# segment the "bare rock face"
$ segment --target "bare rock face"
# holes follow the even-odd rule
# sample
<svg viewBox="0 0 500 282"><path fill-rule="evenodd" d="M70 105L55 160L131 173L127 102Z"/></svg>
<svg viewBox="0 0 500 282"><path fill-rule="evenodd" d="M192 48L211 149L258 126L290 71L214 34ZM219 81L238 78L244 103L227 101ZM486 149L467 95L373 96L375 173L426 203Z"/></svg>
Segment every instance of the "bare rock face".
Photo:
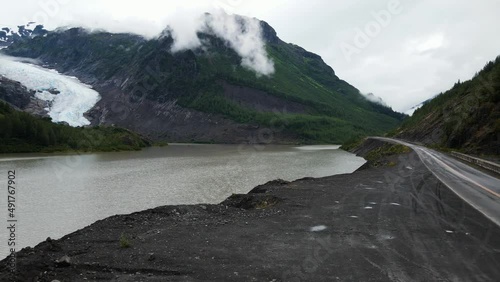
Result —
<svg viewBox="0 0 500 282"><path fill-rule="evenodd" d="M49 106L49 102L37 99L38 98L32 97L31 96L30 102L23 110L31 114L42 117L49 117L47 109L50 105Z"/></svg>
<svg viewBox="0 0 500 282"><path fill-rule="evenodd" d="M5 101L10 104L18 108L22 109L26 107L30 102L31 98L34 94L34 92L30 91L20 83L9 79L0 75L0 99Z"/></svg>
<svg viewBox="0 0 500 282"><path fill-rule="evenodd" d="M26 25L21 25L16 28L2 27L0 30L0 47L6 47L16 42L22 41L36 37L46 35L48 32L43 25L38 25L33 22L31 22Z"/></svg>
<svg viewBox="0 0 500 282"><path fill-rule="evenodd" d="M46 110L49 106L48 102L40 100L34 97L35 92L28 89L20 83L16 81L14 81L0 75L0 100L2 100L21 110L25 111L31 114L42 117L48 117L48 111Z"/></svg>
<svg viewBox="0 0 500 282"><path fill-rule="evenodd" d="M125 93L112 87L99 87L95 88L102 95L100 100L93 109L84 116L89 119L94 126L103 125L112 125L127 128L153 140L168 140L172 142L194 142L219 143L293 143L298 137L279 128L262 128L256 124L244 124L236 122L217 114L209 114L179 106L175 100L157 102L146 99L138 103L131 101Z"/></svg>

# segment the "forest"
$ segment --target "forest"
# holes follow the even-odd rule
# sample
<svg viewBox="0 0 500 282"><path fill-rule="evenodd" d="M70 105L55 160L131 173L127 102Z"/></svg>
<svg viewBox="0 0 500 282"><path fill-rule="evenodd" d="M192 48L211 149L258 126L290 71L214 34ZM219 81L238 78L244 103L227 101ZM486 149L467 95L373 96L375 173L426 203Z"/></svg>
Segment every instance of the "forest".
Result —
<svg viewBox="0 0 500 282"><path fill-rule="evenodd" d="M76 151L83 152L106 151L138 150L145 147L150 146L150 142L138 135L125 129L112 127L93 127L89 128L79 127L71 127L67 125L53 123L50 118L39 118L27 113L16 110L6 103L0 101L0 153L54 152L67 152Z"/></svg>

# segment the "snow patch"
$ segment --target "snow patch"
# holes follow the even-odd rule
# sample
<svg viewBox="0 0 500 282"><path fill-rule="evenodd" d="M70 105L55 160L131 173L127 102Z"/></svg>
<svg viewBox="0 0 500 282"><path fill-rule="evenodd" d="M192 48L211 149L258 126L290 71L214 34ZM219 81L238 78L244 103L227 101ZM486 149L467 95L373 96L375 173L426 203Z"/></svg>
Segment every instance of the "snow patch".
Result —
<svg viewBox="0 0 500 282"><path fill-rule="evenodd" d="M315 226L310 228L310 231L313 232L318 232L326 230L328 228L324 225L318 225L320 226Z"/></svg>
<svg viewBox="0 0 500 282"><path fill-rule="evenodd" d="M391 235L387 234L379 234L379 236L378 236L380 240L391 240L395 239L395 237Z"/></svg>
<svg viewBox="0 0 500 282"><path fill-rule="evenodd" d="M29 89L37 91L35 95L38 99L50 102L50 106L47 110L49 115L54 122L66 122L71 126L82 126L91 124L84 116L84 113L90 110L100 99L99 93L94 90L88 85L82 83L76 78L63 75L58 72L20 61L21 59L0 55L0 74L12 80L19 82ZM53 89L61 93L54 95L48 91Z"/></svg>

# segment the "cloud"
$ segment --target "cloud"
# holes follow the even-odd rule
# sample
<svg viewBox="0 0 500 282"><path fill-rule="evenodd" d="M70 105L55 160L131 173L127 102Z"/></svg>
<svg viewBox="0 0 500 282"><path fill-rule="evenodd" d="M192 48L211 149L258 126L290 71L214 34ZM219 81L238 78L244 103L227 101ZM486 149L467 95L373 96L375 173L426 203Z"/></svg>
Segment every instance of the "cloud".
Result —
<svg viewBox="0 0 500 282"><path fill-rule="evenodd" d="M16 16L9 15L0 19L0 26L14 26L36 20L49 29L54 29L62 26L67 27L82 27L92 30L105 30L110 32L119 33L127 32L141 35L148 39L158 37L168 26L171 35L174 39L173 52L201 47L203 43L197 36L197 32L211 32L225 41L242 58L241 65L259 74L268 76L274 73L274 64L268 56L266 51L259 19L238 16L225 12L238 13L248 5L242 1L224 0L217 0L209 1L201 0L181 1L167 0L163 1L149 0L136 1L100 0L77 1L73 0L26 0L26 5L20 5L12 0L6 0ZM204 13L210 13L209 17Z"/></svg>
<svg viewBox="0 0 500 282"><path fill-rule="evenodd" d="M442 48L446 46L445 34L441 33L437 33L431 35L424 38L416 39L411 41L411 46L414 48L415 52L421 54Z"/></svg>
<svg viewBox="0 0 500 282"><path fill-rule="evenodd" d="M222 11L218 12L219 13L207 15L206 27L204 31L211 32L223 39L242 57L242 66L255 71L259 74L264 75L269 75L273 74L275 70L273 61L268 56L265 47L265 43L262 34L262 30L259 19L230 15Z"/></svg>
<svg viewBox="0 0 500 282"><path fill-rule="evenodd" d="M376 96L372 93L365 94L361 93L368 101L385 106L387 107L388 106L383 100L383 99L377 96Z"/></svg>
<svg viewBox="0 0 500 282"><path fill-rule="evenodd" d="M212 34L224 40L242 59L241 64L242 66L254 71L259 75L263 75L268 76L274 73L274 63L268 56L265 46L265 42L262 35L262 28L258 19L228 14L221 10L212 13L197 17L171 19L172 24L169 24L170 32L174 40L172 51L175 52L188 49L195 49L200 47L204 44L198 37L198 32Z"/></svg>
<svg viewBox="0 0 500 282"><path fill-rule="evenodd" d="M199 16L187 17L178 15L171 18L169 20L170 35L173 37L174 41L172 48L172 52L176 52L188 49L195 49L201 46L203 44L198 37L197 33L203 28L203 16Z"/></svg>

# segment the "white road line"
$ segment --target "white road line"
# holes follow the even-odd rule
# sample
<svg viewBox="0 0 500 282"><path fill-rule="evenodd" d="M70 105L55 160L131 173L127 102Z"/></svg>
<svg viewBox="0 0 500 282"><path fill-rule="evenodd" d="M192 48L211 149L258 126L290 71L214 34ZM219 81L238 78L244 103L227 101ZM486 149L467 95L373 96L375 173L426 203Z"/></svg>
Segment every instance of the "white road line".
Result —
<svg viewBox="0 0 500 282"><path fill-rule="evenodd" d="M477 187L482 189L499 198L500 198L500 194L493 191L486 187L467 177L458 171L454 169L436 157L430 153L424 150L421 150L425 153L432 158L437 162L441 164L441 166L449 172L466 181L472 184L477 186Z"/></svg>

